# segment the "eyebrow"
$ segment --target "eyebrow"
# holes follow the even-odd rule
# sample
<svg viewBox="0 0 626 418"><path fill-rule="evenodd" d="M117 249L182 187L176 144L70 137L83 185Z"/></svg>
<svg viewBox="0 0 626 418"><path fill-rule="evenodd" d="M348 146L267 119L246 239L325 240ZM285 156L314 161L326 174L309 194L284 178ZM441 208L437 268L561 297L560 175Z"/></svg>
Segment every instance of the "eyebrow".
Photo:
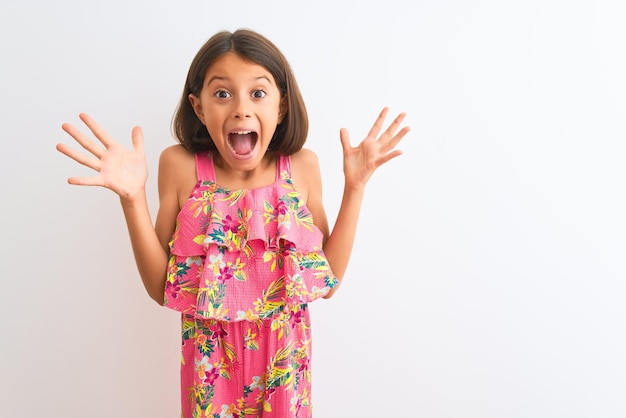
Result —
<svg viewBox="0 0 626 418"><path fill-rule="evenodd" d="M229 79L228 77L222 76L213 76L208 80L207 85L209 85L214 81L228 81ZM271 85L271 80L266 76L260 76L258 77L257 77L253 80L258 81L264 79L270 83Z"/></svg>

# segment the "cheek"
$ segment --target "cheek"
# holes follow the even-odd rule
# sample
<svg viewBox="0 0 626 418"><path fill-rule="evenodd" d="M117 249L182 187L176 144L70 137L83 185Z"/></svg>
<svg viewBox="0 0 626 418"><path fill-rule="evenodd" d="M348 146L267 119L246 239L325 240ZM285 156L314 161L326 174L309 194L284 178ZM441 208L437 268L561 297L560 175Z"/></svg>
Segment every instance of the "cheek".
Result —
<svg viewBox="0 0 626 418"><path fill-rule="evenodd" d="M272 106L270 111L268 113L268 117L277 122L275 123L279 123L281 119L281 114L280 103L276 103L276 104Z"/></svg>

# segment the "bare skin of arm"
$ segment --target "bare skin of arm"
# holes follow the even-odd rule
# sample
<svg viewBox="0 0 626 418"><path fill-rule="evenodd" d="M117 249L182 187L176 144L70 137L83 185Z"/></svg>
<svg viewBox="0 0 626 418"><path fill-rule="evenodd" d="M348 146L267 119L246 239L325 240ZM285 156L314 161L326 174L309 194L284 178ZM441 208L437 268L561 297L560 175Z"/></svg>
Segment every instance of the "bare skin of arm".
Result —
<svg viewBox="0 0 626 418"><path fill-rule="evenodd" d="M294 163L294 168L298 163L297 176L306 183L306 196L307 206L311 212L316 225L324 235L323 249L334 275L341 283L347 269L354 243L358 221L366 185L371 176L377 168L401 154L395 147L404 136L409 132L410 128L406 126L398 130L405 116L404 112L398 115L386 130L379 136L389 109L384 108L366 137L357 147L351 147L348 131L341 128L340 135L343 151L344 189L341 205L331 233L329 227L322 200L322 183L317 157L310 151L300 152ZM335 286L324 298L329 298L335 293L339 286Z"/></svg>

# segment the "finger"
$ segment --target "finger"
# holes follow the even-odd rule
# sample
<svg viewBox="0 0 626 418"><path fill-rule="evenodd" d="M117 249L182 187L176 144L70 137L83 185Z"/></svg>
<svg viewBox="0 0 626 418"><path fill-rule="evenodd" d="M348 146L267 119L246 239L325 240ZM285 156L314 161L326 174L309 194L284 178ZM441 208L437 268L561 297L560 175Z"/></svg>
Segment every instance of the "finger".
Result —
<svg viewBox="0 0 626 418"><path fill-rule="evenodd" d="M89 156L79 152L64 144L59 143L61 144L57 144L56 149L60 152L82 165L92 169L96 171L100 171L100 160Z"/></svg>
<svg viewBox="0 0 626 418"><path fill-rule="evenodd" d="M98 138L103 145L107 148L111 145L112 141L108 134L104 130L104 129L99 126L90 116L84 113L80 113L79 117L89 128L94 135Z"/></svg>
<svg viewBox="0 0 626 418"><path fill-rule="evenodd" d="M81 146L83 148L88 151L95 156L99 158L102 156L103 150L93 141L86 136L84 134L71 124L66 123L62 125L62 129L78 142Z"/></svg>
<svg viewBox="0 0 626 418"><path fill-rule="evenodd" d="M378 166L382 165L386 163L392 159L402 155L402 151L400 150L394 150L380 157Z"/></svg>
<svg viewBox="0 0 626 418"><path fill-rule="evenodd" d="M104 184L100 176L96 177L72 177L68 178L68 183L73 185L88 186L103 186Z"/></svg>
<svg viewBox="0 0 626 418"><path fill-rule="evenodd" d="M406 126L405 126L395 135L391 138L390 138L388 142L383 145L382 149L385 150L390 150L394 148L406 135L410 130L410 127Z"/></svg>
<svg viewBox="0 0 626 418"><path fill-rule="evenodd" d="M137 126L132 129L132 139L133 149L138 152L142 154L144 153L143 140L143 136L141 127Z"/></svg>
<svg viewBox="0 0 626 418"><path fill-rule="evenodd" d="M384 136L388 137L390 139L394 137L396 131L406 116L406 113L403 112L399 114L385 131L383 135ZM381 138L382 140L382 135Z"/></svg>
<svg viewBox="0 0 626 418"><path fill-rule="evenodd" d="M384 107L377 118L374 124L370 130L368 134L368 137L375 138L377 137L379 132L381 131L383 127L384 121L388 113L389 109L388 107Z"/></svg>
<svg viewBox="0 0 626 418"><path fill-rule="evenodd" d="M340 131L340 138L343 150L344 153L348 152L351 148L350 141L350 137L347 129L345 128L341 128Z"/></svg>

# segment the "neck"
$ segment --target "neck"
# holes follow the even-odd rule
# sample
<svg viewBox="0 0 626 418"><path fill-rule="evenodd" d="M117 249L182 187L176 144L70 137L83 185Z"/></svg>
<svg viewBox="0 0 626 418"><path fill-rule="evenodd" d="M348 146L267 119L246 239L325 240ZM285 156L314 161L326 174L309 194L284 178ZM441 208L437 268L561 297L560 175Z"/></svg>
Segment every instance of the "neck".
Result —
<svg viewBox="0 0 626 418"><path fill-rule="evenodd" d="M274 183L276 179L277 167L277 157L275 153L271 152L267 152L258 164L252 170L240 170L234 169L230 166L216 153L213 158L216 178L216 182L221 186L232 189L252 189L266 186Z"/></svg>

